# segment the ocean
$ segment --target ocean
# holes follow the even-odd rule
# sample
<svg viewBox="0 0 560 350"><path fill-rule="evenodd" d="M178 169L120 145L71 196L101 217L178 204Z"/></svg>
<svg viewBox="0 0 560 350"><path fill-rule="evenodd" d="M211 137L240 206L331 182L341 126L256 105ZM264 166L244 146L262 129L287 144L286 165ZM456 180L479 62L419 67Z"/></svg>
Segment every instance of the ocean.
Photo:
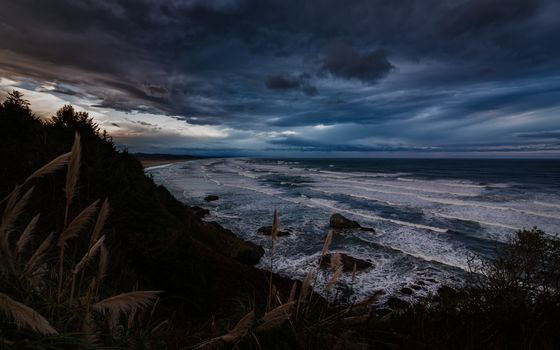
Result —
<svg viewBox="0 0 560 350"><path fill-rule="evenodd" d="M290 229L293 233L279 238L274 250L274 271L290 278L303 279L308 270L316 266L332 213L338 213L376 231L348 230L336 231L329 251L343 253L372 263L373 267L358 272L353 282L350 273L345 273L337 286L338 292L349 300L362 299L375 294L381 295L380 301L391 295L406 299L420 298L436 291L439 286L460 283L469 267L479 259L491 259L496 248L513 238L518 229L538 227L548 234L560 233L560 160L545 160L371 159L266 159L225 158L195 160L147 169L157 183L166 187L181 202L210 209L210 214L205 220L216 221L245 239L261 245L267 250L258 267L268 270L270 262L270 238L257 232L261 226L271 225L274 208L279 212L281 229ZM315 289L320 293L327 277L327 272L320 274ZM213 202L203 201L206 195L218 195L220 200Z"/></svg>

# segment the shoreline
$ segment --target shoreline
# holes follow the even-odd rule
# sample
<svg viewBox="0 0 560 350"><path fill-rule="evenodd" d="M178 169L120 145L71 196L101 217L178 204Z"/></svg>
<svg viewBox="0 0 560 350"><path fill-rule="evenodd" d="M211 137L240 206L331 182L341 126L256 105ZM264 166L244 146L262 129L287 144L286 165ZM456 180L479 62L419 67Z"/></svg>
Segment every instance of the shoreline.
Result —
<svg viewBox="0 0 560 350"><path fill-rule="evenodd" d="M173 164L183 162L189 160L167 160L161 159L163 160L139 160L144 170L152 169L169 166Z"/></svg>
<svg viewBox="0 0 560 350"><path fill-rule="evenodd" d="M142 165L144 169L152 168L154 167L165 166L180 162L201 159L201 157L197 157L188 155L182 155L160 154L153 154L135 153L137 154L132 154Z"/></svg>

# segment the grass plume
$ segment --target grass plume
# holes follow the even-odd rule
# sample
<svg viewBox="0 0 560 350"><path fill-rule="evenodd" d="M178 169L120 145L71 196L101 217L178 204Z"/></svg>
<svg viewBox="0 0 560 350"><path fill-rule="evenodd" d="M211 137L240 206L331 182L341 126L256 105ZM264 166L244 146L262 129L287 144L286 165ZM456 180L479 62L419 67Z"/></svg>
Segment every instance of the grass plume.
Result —
<svg viewBox="0 0 560 350"><path fill-rule="evenodd" d="M5 314L11 317L19 328L26 328L36 333L44 335L48 335L59 334L44 317L28 306L12 299L7 295L3 293L0 293L0 310Z"/></svg>
<svg viewBox="0 0 560 350"><path fill-rule="evenodd" d="M24 183L25 184L34 179L40 178L46 175L54 172L58 170L67 165L72 153L73 152L69 152L59 156L37 170L26 179Z"/></svg>
<svg viewBox="0 0 560 350"><path fill-rule="evenodd" d="M64 267L64 261L65 245L66 241L76 236L88 225L97 209L97 207L99 200L97 200L86 208L72 220L72 221L65 229L60 236L58 240L57 245L60 249L59 258L59 276L57 298L60 302L62 291L62 286Z"/></svg>
<svg viewBox="0 0 560 350"><path fill-rule="evenodd" d="M43 261L44 258L52 242L54 237L54 233L50 233L43 241L31 257L26 264L24 269L24 273L27 274L31 273L37 269Z"/></svg>
<svg viewBox="0 0 560 350"><path fill-rule="evenodd" d="M124 293L104 299L94 304L93 305L93 309L104 313L116 314L123 313L125 314L131 311L135 308L145 308L153 302L162 291L135 291L133 292Z"/></svg>
<svg viewBox="0 0 560 350"><path fill-rule="evenodd" d="M37 224L40 214L36 214L30 221L26 227L16 243L16 248L15 255L16 257L21 254L30 240L33 233Z"/></svg>
<svg viewBox="0 0 560 350"><path fill-rule="evenodd" d="M89 247L90 247L97 241L106 222L109 215L110 207L109 201L107 197L103 202L98 214L96 222L93 230L91 235Z"/></svg>
<svg viewBox="0 0 560 350"><path fill-rule="evenodd" d="M79 171L81 160L81 147L80 136L76 131L74 142L71 151L71 155L70 159L68 163L67 172L65 191L66 201L66 213L65 217L67 219L68 210L72 202L76 192L76 189L79 176ZM65 223L68 221L65 218Z"/></svg>

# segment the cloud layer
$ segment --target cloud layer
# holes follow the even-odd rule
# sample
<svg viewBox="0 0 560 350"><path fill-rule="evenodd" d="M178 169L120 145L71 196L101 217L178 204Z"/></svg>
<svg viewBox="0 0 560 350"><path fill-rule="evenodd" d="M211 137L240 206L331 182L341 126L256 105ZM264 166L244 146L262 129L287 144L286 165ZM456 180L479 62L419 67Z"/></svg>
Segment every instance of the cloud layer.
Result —
<svg viewBox="0 0 560 350"><path fill-rule="evenodd" d="M228 152L236 154L281 154L343 152L373 155L377 152L489 152L521 152L559 156L560 142L556 135L560 127L560 46L555 43L560 35L560 2L553 0L397 0L393 1L277 0L60 1L48 2L22 0L0 3L0 79L0 90L18 88L33 93L32 103L50 101L54 103L71 102L91 112L105 128L115 133L117 141L134 150ZM131 122L134 116L150 119L149 125Z"/></svg>

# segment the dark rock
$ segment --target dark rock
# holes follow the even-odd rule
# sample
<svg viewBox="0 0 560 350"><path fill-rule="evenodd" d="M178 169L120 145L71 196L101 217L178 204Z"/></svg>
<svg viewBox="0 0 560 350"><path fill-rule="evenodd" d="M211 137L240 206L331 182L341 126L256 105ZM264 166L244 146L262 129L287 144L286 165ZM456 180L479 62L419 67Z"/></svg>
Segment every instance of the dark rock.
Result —
<svg viewBox="0 0 560 350"><path fill-rule="evenodd" d="M330 217L329 223L331 228L340 229L344 229L359 228L361 227L359 223L346 218L340 214L336 213Z"/></svg>
<svg viewBox="0 0 560 350"><path fill-rule="evenodd" d="M408 295L410 295L414 294L413 290L407 287L403 287L401 290L401 293Z"/></svg>
<svg viewBox="0 0 560 350"><path fill-rule="evenodd" d="M392 312L391 309L385 308L380 308L381 309L377 309L375 312L378 317L383 317L391 313Z"/></svg>
<svg viewBox="0 0 560 350"><path fill-rule="evenodd" d="M204 200L208 202L215 201L219 199L219 197L215 195L209 195L205 197Z"/></svg>
<svg viewBox="0 0 560 350"><path fill-rule="evenodd" d="M249 265L255 265L259 263L261 258L265 254L264 249L260 246L255 244L254 246L246 246L242 249L240 249L234 257L234 259L244 264Z"/></svg>
<svg viewBox="0 0 560 350"><path fill-rule="evenodd" d="M344 253L340 253L342 264L343 262L343 271L348 272L353 271L354 265L356 263L356 270L358 271L372 267L373 265L371 262L364 260L359 259L345 254ZM326 267L330 266L331 258L333 254L328 254L323 257L323 259L321 263L321 267Z"/></svg>
<svg viewBox="0 0 560 350"><path fill-rule="evenodd" d="M438 288L437 293L442 299L448 299L454 297L457 293L457 291L449 286L443 285L442 286Z"/></svg>
<svg viewBox="0 0 560 350"><path fill-rule="evenodd" d="M420 286L424 286L427 284L425 282L420 280L421 281L417 281L416 284Z"/></svg>
<svg viewBox="0 0 560 350"><path fill-rule="evenodd" d="M413 285L410 285L410 289L411 288L415 290L420 290L423 288L420 286L415 284L411 284Z"/></svg>
<svg viewBox="0 0 560 350"><path fill-rule="evenodd" d="M396 297L390 297L387 301L386 303L390 308L394 310L403 309L407 309L410 305L409 303L400 299Z"/></svg>
<svg viewBox="0 0 560 350"><path fill-rule="evenodd" d="M208 209L202 208L198 206L190 206L192 207L188 207L188 208L193 214L196 218L201 219L208 215L209 215L210 211Z"/></svg>
<svg viewBox="0 0 560 350"><path fill-rule="evenodd" d="M375 233L376 232L375 229L366 227L360 227L361 232L362 231Z"/></svg>
<svg viewBox="0 0 560 350"><path fill-rule="evenodd" d="M270 236L272 233L272 226L261 226L257 231L257 232L267 236ZM291 234L291 229L286 229L288 230L280 230L276 233L278 237L282 236L286 236Z"/></svg>

